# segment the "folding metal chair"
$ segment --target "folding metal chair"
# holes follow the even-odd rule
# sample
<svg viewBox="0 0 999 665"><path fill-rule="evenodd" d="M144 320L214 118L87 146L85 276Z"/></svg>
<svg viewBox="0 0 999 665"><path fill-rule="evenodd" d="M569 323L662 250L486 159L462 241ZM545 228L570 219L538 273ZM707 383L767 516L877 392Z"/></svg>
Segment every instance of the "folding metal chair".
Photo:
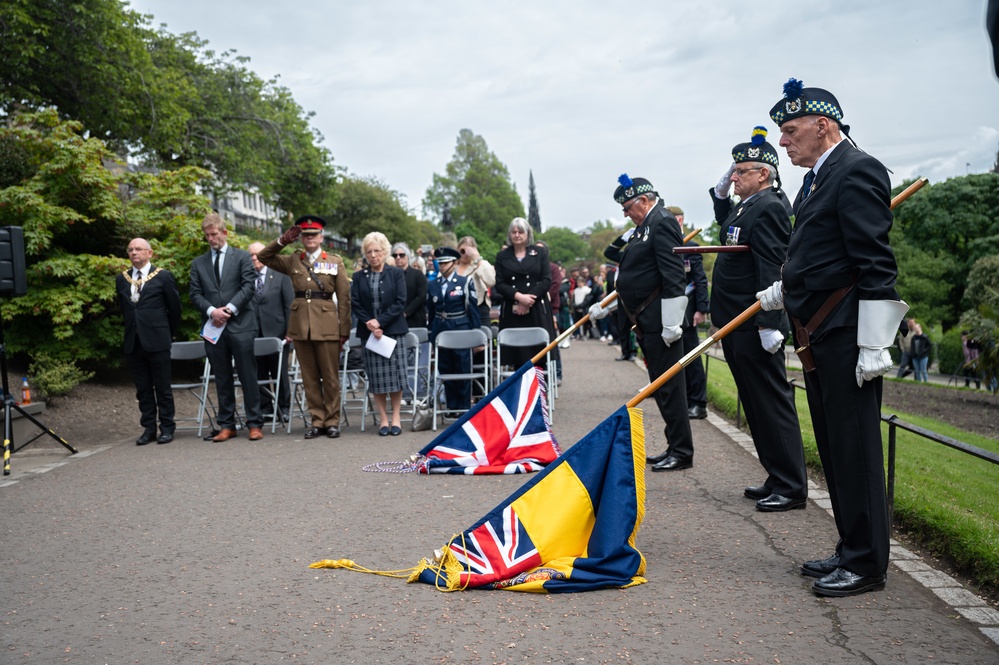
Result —
<svg viewBox="0 0 999 665"><path fill-rule="evenodd" d="M414 396L414 401L418 401L421 395L424 398L430 394L430 388L432 361L432 347L429 342L429 333L428 328L422 327L413 327L408 331L416 335L419 343L419 365L417 369L416 378L412 388Z"/></svg>
<svg viewBox="0 0 999 665"><path fill-rule="evenodd" d="M369 411L368 381L363 367L351 369L348 368L349 351L353 348L362 349L363 345L357 334L356 329L352 329L348 341L342 345L343 353L341 365L341 416L344 426L349 426L349 420L347 414L348 408L360 406L361 412L361 431L365 431L365 421Z"/></svg>
<svg viewBox="0 0 999 665"><path fill-rule="evenodd" d="M284 350L284 339L275 337L254 338L254 354L256 358L279 354L279 368L283 360ZM255 381L259 390L264 390L269 393L273 401L273 414L271 422L271 434L275 433L279 417L280 380L275 379L264 379ZM245 422L240 415L239 407L241 399L237 391L236 407L236 416L237 422ZM238 376L234 374L234 385L237 390L242 390L242 384Z"/></svg>
<svg viewBox="0 0 999 665"><path fill-rule="evenodd" d="M488 386L490 379L490 368L487 364L479 371L473 370L467 373L456 373L440 374L440 353L441 349L450 350L471 350L476 347L485 345L489 342L486 334L480 329L474 330L443 331L437 335L434 346L433 380L433 389L435 397L433 401L433 430L436 431L439 400L436 397L437 387L448 381L475 381L480 379Z"/></svg>
<svg viewBox="0 0 999 665"><path fill-rule="evenodd" d="M479 328L486 334L487 342L484 351L483 364L491 370L493 366L494 342L494 335L491 326L483 325ZM483 390L481 397L487 395L495 386L491 380L490 383L483 386ZM473 355L473 369L480 369L483 365L474 363L474 353ZM495 378L490 370L490 379Z"/></svg>
<svg viewBox="0 0 999 665"><path fill-rule="evenodd" d="M301 366L297 356L297 351L293 350L289 361L290 405L286 433L291 434L296 415L301 417L305 428L309 428L311 424L311 414L307 406L304 394L304 386L301 375Z"/></svg>
<svg viewBox="0 0 999 665"><path fill-rule="evenodd" d="M404 339L404 348L406 352L407 361L406 370L407 375L406 381L410 383L413 393L413 402L409 410L411 420L416 411L416 405L420 398L419 385L419 376L421 357L421 343L417 334L411 330L406 335ZM413 353L412 363L409 362L410 354L411 350Z"/></svg>
<svg viewBox="0 0 999 665"><path fill-rule="evenodd" d="M546 347L550 341L549 332L543 327L526 327L524 328L510 328L499 331L497 350L497 383L514 374L518 367L508 371L503 369L502 351L504 347ZM549 417L553 418L554 412L555 388L553 384L557 381L557 372L549 350L545 355L545 374L547 395L549 404Z"/></svg>
<svg viewBox="0 0 999 665"><path fill-rule="evenodd" d="M182 427L177 427L178 430L198 430L198 437L202 436L205 417L207 416L211 429L216 429L212 414L207 412L210 406L214 413L214 406L211 401L208 390L210 371L210 366L206 357L205 342L199 341L190 341L173 342L171 346L171 362L187 362L190 370L190 361L201 361L202 371L198 381L175 383L171 383L171 389L175 395L179 393L187 393L193 396L198 403L196 417L175 418L175 422L196 422L198 426ZM172 376L178 375L174 372Z"/></svg>

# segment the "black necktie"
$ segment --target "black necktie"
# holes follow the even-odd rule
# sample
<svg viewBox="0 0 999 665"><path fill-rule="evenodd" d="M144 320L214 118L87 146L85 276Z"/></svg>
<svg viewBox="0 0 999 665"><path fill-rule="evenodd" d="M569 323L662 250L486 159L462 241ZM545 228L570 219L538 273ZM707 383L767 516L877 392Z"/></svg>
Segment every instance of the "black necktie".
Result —
<svg viewBox="0 0 999 665"><path fill-rule="evenodd" d="M142 278L142 274L141 270L137 269L134 272L134 278L136 281L136 294L141 293L142 288L143 284Z"/></svg>
<svg viewBox="0 0 999 665"><path fill-rule="evenodd" d="M215 254L214 265L214 274L216 281L217 285L220 285L220 260L221 252L217 250Z"/></svg>
<svg viewBox="0 0 999 665"><path fill-rule="evenodd" d="M804 201L811 192L812 185L815 177L815 173L811 170L809 170L804 177L803 185L802 194L801 200Z"/></svg>

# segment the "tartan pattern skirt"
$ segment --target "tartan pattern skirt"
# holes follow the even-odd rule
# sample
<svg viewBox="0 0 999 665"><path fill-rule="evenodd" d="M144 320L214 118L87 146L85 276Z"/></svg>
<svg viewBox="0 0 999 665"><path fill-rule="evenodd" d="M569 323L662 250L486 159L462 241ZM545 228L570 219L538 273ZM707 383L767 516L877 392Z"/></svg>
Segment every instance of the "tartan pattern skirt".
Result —
<svg viewBox="0 0 999 665"><path fill-rule="evenodd" d="M364 347L362 349L364 364L369 386L368 392L374 394L386 394L402 391L406 383L406 366L405 335L390 335L397 343L390 358L386 358Z"/></svg>

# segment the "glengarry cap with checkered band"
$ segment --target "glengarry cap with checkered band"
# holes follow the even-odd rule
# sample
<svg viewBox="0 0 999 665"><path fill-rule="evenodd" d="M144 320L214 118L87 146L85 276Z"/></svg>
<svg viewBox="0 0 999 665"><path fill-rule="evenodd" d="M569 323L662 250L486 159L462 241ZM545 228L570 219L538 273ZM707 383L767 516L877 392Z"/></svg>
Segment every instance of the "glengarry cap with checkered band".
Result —
<svg viewBox="0 0 999 665"><path fill-rule="evenodd" d="M769 115L779 127L789 120L808 115L820 115L828 117L842 124L843 113L839 104L834 95L828 91L820 88L804 88L801 81L791 78L783 86L783 97L771 110Z"/></svg>
<svg viewBox="0 0 999 665"><path fill-rule="evenodd" d="M779 164L777 152L773 146L765 140L767 135L767 130L761 126L756 126L753 130L752 137L750 142L737 144L732 150L732 156L735 163L752 162L758 162L765 163L777 168Z"/></svg>
<svg viewBox="0 0 999 665"><path fill-rule="evenodd" d="M618 179L619 184L614 193L614 200L619 204L623 204L632 199L646 194L658 196L652 184L647 180L643 178L638 178L632 179L626 174L622 174Z"/></svg>

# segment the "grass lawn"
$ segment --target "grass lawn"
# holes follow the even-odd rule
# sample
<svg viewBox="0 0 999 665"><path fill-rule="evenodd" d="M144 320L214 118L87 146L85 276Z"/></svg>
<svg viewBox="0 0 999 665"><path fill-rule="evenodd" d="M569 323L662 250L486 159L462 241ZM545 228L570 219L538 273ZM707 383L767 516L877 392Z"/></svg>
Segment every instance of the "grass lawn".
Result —
<svg viewBox="0 0 999 665"><path fill-rule="evenodd" d="M895 527L903 530L931 552L947 558L992 594L999 593L999 467L988 462L898 428L897 433L895 491ZM735 419L737 394L734 381L725 362L712 357L708 371L708 397L715 409ZM892 411L901 420L983 449L999 453L999 442L918 415ZM811 473L821 474L821 466L815 444L805 391L798 388L795 393L806 459ZM885 459L887 467L888 425L882 422Z"/></svg>

